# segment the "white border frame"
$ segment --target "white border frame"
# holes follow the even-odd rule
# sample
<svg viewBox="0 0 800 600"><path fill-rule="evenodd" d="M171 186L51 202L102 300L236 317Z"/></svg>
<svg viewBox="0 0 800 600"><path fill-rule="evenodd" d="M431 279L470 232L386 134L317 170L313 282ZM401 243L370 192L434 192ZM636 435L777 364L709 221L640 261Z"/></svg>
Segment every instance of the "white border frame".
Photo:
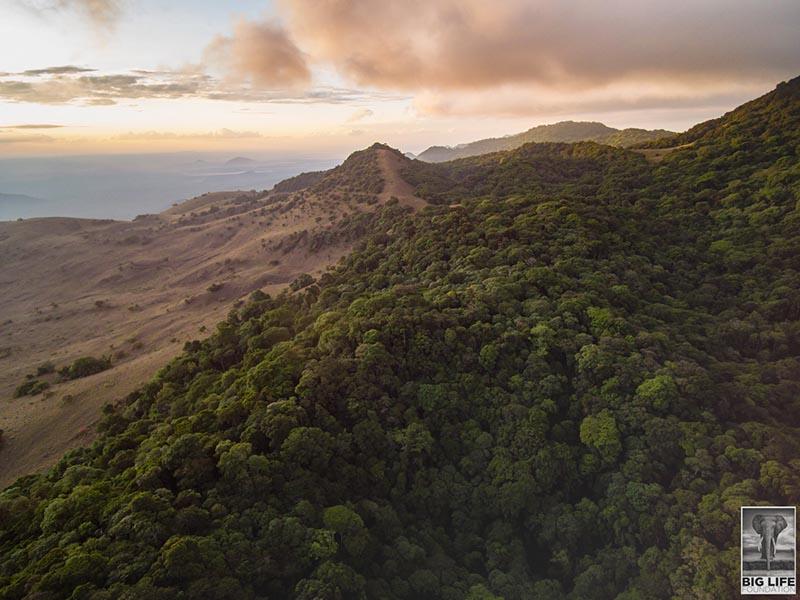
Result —
<svg viewBox="0 0 800 600"><path fill-rule="evenodd" d="M749 506L740 506L740 570L739 583L740 595L755 595L759 594L763 595L766 593L760 592L744 592L742 586L742 578L744 577L743 566L743 541L744 525L743 518L745 509L764 509L791 510L793 515L793 523L795 538L795 543L793 561L794 567L795 589L795 593L779 593L771 592L766 595L797 595L797 506L775 506L761 505Z"/></svg>

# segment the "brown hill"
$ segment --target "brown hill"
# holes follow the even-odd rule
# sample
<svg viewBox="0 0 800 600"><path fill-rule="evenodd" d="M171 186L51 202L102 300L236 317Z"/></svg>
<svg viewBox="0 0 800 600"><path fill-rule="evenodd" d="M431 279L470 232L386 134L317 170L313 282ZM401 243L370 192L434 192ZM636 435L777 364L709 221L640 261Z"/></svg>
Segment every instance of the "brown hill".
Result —
<svg viewBox="0 0 800 600"><path fill-rule="evenodd" d="M394 198L414 208L424 205L396 173L406 159L398 152L378 144L353 156L315 181L314 186L293 192L243 193L239 192L204 194L156 215L143 215L132 221L49 218L0 223L0 430L4 430L5 445L0 452L0 488L22 475L50 465L68 449L89 441L102 405L123 397L147 379L190 339L204 337L206 329L221 321L231 306L256 290L275 294L304 272L316 276L349 252L360 230L351 226L354 218ZM42 376L52 387L34 397L12 398L16 386L47 361L61 368L81 356L111 356L113 368L85 378L61 383L57 375Z"/></svg>

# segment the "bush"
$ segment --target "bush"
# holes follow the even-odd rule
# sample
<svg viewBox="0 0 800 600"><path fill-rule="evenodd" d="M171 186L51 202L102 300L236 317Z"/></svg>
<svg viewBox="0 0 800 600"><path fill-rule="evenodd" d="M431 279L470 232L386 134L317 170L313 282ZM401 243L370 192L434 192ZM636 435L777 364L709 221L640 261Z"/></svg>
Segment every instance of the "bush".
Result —
<svg viewBox="0 0 800 600"><path fill-rule="evenodd" d="M25 396L34 396L41 393L50 387L49 382L40 381L35 379L31 379L23 383L16 388L14 393L14 397L17 398Z"/></svg>
<svg viewBox="0 0 800 600"><path fill-rule="evenodd" d="M53 373L55 372L55 366L52 362L48 361L37 367L36 375L40 376Z"/></svg>
<svg viewBox="0 0 800 600"><path fill-rule="evenodd" d="M315 280L310 274L304 273L299 276L293 281L291 283L289 288L293 291L297 291L306 287L313 284Z"/></svg>
<svg viewBox="0 0 800 600"><path fill-rule="evenodd" d="M62 368L59 373L65 380L71 380L81 378L101 372L111 367L111 361L109 357L97 358L89 356L76 359L70 366Z"/></svg>

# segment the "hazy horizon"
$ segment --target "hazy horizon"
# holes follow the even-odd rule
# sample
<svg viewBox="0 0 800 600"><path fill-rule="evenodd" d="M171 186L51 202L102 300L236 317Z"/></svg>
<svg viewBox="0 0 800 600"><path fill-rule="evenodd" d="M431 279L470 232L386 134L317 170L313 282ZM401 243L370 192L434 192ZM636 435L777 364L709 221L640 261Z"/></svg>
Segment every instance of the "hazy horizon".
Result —
<svg viewBox="0 0 800 600"><path fill-rule="evenodd" d="M175 203L209 192L237 190L268 189L278 182L301 172L326 169L341 161L337 158L331 158L261 153L246 153L175 152L169 153L29 157L0 159L0 221L39 217L70 217L129 220L140 214L161 212ZM244 165L227 165L227 161L241 156L255 162Z"/></svg>
<svg viewBox="0 0 800 600"><path fill-rule="evenodd" d="M382 140L376 139L362 146L354 146L344 151L331 150L319 152L281 151L242 147L221 151L183 150L164 152L155 148L150 151L126 152L118 148L113 152L8 156L0 155L0 222L22 218L68 217L130 220L140 214L159 212L179 202L206 192L267 189L282 180L307 171L329 169L344 161L349 154ZM432 146L456 147L476 140L455 132L443 140L435 140L430 145L398 149L415 155ZM534 127L562 122L558 120L550 120L513 131L492 132L485 137L491 138L508 137ZM226 161L239 157L254 160L255 164L244 169L225 165ZM632 126L623 124L618 129Z"/></svg>

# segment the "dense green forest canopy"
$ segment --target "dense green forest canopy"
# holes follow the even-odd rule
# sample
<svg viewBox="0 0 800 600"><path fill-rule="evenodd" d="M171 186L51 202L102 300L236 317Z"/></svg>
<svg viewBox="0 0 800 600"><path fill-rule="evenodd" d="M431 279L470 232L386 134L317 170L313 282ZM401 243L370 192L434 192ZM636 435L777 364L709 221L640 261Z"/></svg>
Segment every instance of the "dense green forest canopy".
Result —
<svg viewBox="0 0 800 600"><path fill-rule="evenodd" d="M644 157L635 153L591 142L580 142L575 144L557 143L528 144L510 152L500 152L435 164L418 161L409 161L402 173L405 180L415 186L417 194L433 204L445 204L458 203L464 200L483 197L502 199L517 195L554 194L584 198L602 193L601 187L612 186L616 194L638 193L649 172Z"/></svg>
<svg viewBox="0 0 800 600"><path fill-rule="evenodd" d="M800 80L794 80L722 119L696 127L678 141L691 145L652 165L635 153L592 144L544 145L439 165L409 162L405 175L434 205L417 214L391 203L368 218L371 235L338 268L273 299L257 292L206 340L189 342L183 354L117 407L109 407L94 445L70 452L51 472L23 478L0 495L0 595L1 599L234 598L558 599L727 598L738 594L739 506L798 503L800 484Z"/></svg>
<svg viewBox="0 0 800 600"><path fill-rule="evenodd" d="M304 172L281 181L273 186L272 191L280 193L289 193L305 189L318 183L325 175L327 171L312 171L310 172Z"/></svg>

